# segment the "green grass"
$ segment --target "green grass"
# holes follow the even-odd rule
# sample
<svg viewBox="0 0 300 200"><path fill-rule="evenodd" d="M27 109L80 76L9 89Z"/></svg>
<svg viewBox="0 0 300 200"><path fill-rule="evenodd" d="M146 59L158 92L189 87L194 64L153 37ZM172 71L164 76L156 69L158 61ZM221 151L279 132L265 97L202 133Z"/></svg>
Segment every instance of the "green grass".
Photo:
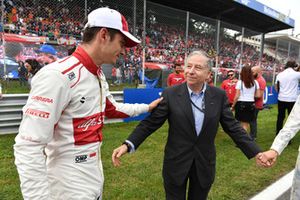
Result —
<svg viewBox="0 0 300 200"><path fill-rule="evenodd" d="M111 154L114 148L118 147L137 124L137 122L126 123L109 124L104 127L104 142L102 146L102 157L104 168L105 177L104 194L104 200L122 200L126 199L135 200L160 200L164 199L164 193L161 174L164 145L166 141L168 125L166 124L144 142L135 154L125 155L122 159L122 165L118 168L113 167L111 160ZM267 169L257 167L253 159L249 161L220 128L216 138L217 158L217 169L215 182L209 195L209 199L214 200L240 200L247 199L263 189L282 176L294 168L298 151L298 146L297 142L300 136L296 135L291 145L286 148L276 164L273 168ZM3 200L13 200L22 199L20 193L18 176L13 161L14 161L12 147L15 135L4 135L0 137L0 196ZM277 110L278 109L274 108L269 110L265 110L259 113L258 128L258 136L257 143L264 149L268 149L274 139Z"/></svg>
<svg viewBox="0 0 300 200"><path fill-rule="evenodd" d="M22 199L21 193L20 192L18 175L14 163L13 147L15 135L1 135L0 138L0 191L0 199L7 200L15 200Z"/></svg>
<svg viewBox="0 0 300 200"><path fill-rule="evenodd" d="M25 93L29 93L29 86L25 85L27 86L20 86L20 84L18 80L10 80L6 81L0 80L1 81L2 89L2 93L5 94L16 94Z"/></svg>

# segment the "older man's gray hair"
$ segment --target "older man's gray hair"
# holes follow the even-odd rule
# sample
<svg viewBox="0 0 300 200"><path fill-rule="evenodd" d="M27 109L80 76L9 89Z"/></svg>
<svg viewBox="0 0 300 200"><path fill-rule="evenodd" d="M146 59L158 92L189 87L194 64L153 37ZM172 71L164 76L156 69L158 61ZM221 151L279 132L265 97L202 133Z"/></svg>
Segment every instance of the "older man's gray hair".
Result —
<svg viewBox="0 0 300 200"><path fill-rule="evenodd" d="M196 51L192 51L187 57L185 61L185 67L187 66L188 62L188 61L191 57L196 55L200 56L205 57L206 61L205 63L205 67L206 67L210 70L211 70L210 61L209 63L210 59L206 52L202 50L194 50Z"/></svg>

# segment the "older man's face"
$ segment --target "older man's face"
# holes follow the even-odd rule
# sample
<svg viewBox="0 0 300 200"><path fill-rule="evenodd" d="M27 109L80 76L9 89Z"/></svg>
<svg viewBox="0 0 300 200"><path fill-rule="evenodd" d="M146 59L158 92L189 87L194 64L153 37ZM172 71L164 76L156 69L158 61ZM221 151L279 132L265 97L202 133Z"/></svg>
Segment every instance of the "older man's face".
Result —
<svg viewBox="0 0 300 200"><path fill-rule="evenodd" d="M203 56L199 55L195 55L191 57L190 57L188 61L187 60L187 65L184 70L184 72L187 84L190 85L201 85L206 82L210 75L210 73L209 69L207 65L207 58Z"/></svg>

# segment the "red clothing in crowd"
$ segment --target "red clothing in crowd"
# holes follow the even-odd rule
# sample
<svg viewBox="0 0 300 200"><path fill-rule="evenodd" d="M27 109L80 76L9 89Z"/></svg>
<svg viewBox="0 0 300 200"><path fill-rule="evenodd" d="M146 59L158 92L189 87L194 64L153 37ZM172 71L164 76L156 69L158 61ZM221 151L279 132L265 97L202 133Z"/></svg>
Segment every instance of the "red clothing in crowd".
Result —
<svg viewBox="0 0 300 200"><path fill-rule="evenodd" d="M116 68L114 67L112 68L112 72L111 76L116 77Z"/></svg>
<svg viewBox="0 0 300 200"><path fill-rule="evenodd" d="M168 76L167 85L170 86L177 85L183 83L185 80L185 78L183 74L182 73L176 74L177 73L173 73Z"/></svg>
<svg viewBox="0 0 300 200"><path fill-rule="evenodd" d="M260 75L260 76L257 77L256 80L258 82L260 90L265 90L266 86L266 82L264 78ZM255 101L255 107L258 109L263 109L263 97L259 98L258 97Z"/></svg>
<svg viewBox="0 0 300 200"><path fill-rule="evenodd" d="M222 82L221 87L224 91L225 90L227 96L230 104L232 104L236 93L236 91L235 87L237 82L237 79L235 79L229 80L231 79L227 79Z"/></svg>

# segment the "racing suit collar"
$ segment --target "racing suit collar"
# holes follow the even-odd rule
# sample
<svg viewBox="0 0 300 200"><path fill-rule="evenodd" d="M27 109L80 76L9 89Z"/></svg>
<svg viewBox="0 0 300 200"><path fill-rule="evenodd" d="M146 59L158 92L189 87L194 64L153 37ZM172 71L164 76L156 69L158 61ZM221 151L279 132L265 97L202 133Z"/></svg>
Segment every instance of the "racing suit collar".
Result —
<svg viewBox="0 0 300 200"><path fill-rule="evenodd" d="M91 72L92 74L97 75L97 71L99 70L99 67L95 64L91 58L81 46L78 46L75 51L72 55L76 57L87 69L87 70Z"/></svg>

